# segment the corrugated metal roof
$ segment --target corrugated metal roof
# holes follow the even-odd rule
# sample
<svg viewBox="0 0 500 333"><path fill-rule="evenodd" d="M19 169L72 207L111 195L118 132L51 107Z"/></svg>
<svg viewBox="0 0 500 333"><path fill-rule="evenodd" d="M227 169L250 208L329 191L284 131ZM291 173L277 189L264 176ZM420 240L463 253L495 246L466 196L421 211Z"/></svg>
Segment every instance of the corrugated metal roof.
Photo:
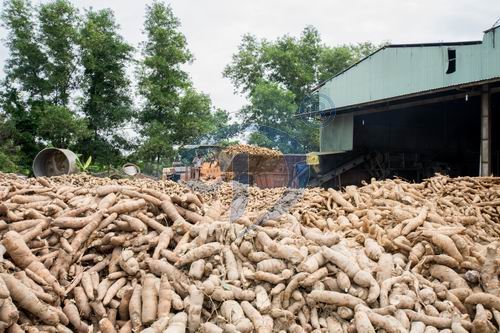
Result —
<svg viewBox="0 0 500 333"><path fill-rule="evenodd" d="M343 108L421 92L429 91L500 77L500 35L494 32L500 27L495 27L486 32L482 41L473 41L446 43L403 44L388 45L378 50L335 76L318 87L320 94L331 101L335 108ZM449 49L456 51L456 68L455 72L447 74L449 63ZM327 102L320 111L328 109Z"/></svg>
<svg viewBox="0 0 500 333"><path fill-rule="evenodd" d="M482 43L482 41L465 41L463 42L453 42L431 43L425 43L403 44L392 44L386 45L376 50L369 55L361 59L340 72L336 74L330 78L322 82L312 89L312 91L315 91L321 87L327 82L356 66L368 58L383 50L387 48L413 47L423 47L442 46L446 46L469 45L477 45Z"/></svg>

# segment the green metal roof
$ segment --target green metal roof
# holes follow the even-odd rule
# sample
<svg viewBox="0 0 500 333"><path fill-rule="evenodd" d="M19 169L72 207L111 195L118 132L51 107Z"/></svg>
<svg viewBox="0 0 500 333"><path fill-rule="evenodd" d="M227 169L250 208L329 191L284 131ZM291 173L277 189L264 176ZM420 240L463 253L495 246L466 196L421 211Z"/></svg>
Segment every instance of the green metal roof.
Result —
<svg viewBox="0 0 500 333"><path fill-rule="evenodd" d="M318 88L320 96L327 97L331 102L322 104L320 111L333 108L349 108L359 105L407 95L453 87L483 81L500 78L500 25L484 32L483 41L448 43L387 45L324 83ZM456 54L456 69L453 73L447 74L449 63L449 50L454 50Z"/></svg>

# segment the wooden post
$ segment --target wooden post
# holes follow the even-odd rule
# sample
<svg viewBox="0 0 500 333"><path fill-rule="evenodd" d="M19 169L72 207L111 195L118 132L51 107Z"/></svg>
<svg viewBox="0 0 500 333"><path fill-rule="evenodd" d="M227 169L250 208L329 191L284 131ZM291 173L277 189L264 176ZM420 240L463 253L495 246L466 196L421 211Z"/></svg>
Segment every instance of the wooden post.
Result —
<svg viewBox="0 0 500 333"><path fill-rule="evenodd" d="M492 171L491 162L491 113L491 108L490 93L487 85L482 86L481 101L481 132L480 167L480 176L490 176Z"/></svg>

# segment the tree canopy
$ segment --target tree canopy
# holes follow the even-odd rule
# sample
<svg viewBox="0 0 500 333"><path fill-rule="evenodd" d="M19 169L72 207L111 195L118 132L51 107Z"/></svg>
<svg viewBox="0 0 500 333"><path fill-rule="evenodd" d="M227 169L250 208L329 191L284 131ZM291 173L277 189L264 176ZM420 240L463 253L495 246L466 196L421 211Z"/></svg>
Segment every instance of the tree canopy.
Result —
<svg viewBox="0 0 500 333"><path fill-rule="evenodd" d="M188 75L182 67L193 59L185 37L179 30L180 23L169 6L158 0L146 7L146 19L144 23L145 41L140 47L141 55L135 58L134 48L121 36L112 9L79 11L69 0L54 0L35 6L28 0L5 0L1 18L2 24L8 33L5 43L10 52L4 68L5 76L0 88L0 139L0 170L15 171L29 173L32 159L42 147L51 146L71 149L85 157L92 156L95 164L102 166L119 166L125 158L140 163L166 163L174 155L172 146L216 138L209 134L223 128L230 119L221 116L227 114L214 108L208 95L194 89ZM132 83L135 72L137 76L137 88Z"/></svg>
<svg viewBox="0 0 500 333"><path fill-rule="evenodd" d="M146 40L142 46L143 59L139 68L139 92L143 100L137 119L141 128L142 143L139 149L139 155L146 163L158 165L169 162L173 157L172 146L191 144L215 129L215 116L211 101L208 95L198 92L194 89L187 73L183 70L182 65L192 62L192 55L188 48L185 36L179 31L180 23L170 7L159 1L155 1L146 10L145 30Z"/></svg>
<svg viewBox="0 0 500 333"><path fill-rule="evenodd" d="M127 140L119 129L130 123L134 115L133 103L131 93L131 81L128 77L127 68L132 62L133 47L125 41L118 31L119 27L116 23L113 12L108 9L97 11L87 9L79 33L78 43L80 48L80 61L83 71L83 75L81 79L82 96L79 102L80 110L87 122L90 132L87 137L81 138L79 151L86 156L93 156L94 161L105 164L111 164L115 161L120 160L120 149L128 148Z"/></svg>
<svg viewBox="0 0 500 333"><path fill-rule="evenodd" d="M261 39L251 34L244 35L236 52L222 74L234 84L235 92L246 96L248 103L240 110L223 110L214 106L209 96L195 88L185 68L194 60L179 21L171 7L160 0L155 0L145 8L144 41L135 47L123 38L112 10L77 9L70 0L51 0L34 6L31 0L4 0L1 23L8 33L5 42L9 52L4 69L4 78L0 83L0 171L30 173L32 159L41 148L48 146L73 149L85 159L91 155L97 169L121 165L125 160L138 163L155 173L176 158L174 148L192 144L228 144L240 139L243 132L249 134L249 142L279 149L286 153L307 152L317 149L319 132L316 124L295 117L298 107L314 86L349 66L374 50L377 46L371 43L331 46L325 44L316 28L308 25L299 36L284 35L274 40Z"/></svg>
<svg viewBox="0 0 500 333"><path fill-rule="evenodd" d="M368 55L379 47L369 42L352 45L329 46L323 43L317 29L311 26L306 26L299 37L284 35L272 41L258 38L250 34L244 35L237 51L233 56L231 63L226 66L223 75L233 83L236 92L248 97L249 104L243 107L240 114L243 123L250 127L250 143L257 144L280 149L284 152L294 153L313 151L319 149L319 125L316 121L296 118L297 110L314 87ZM291 145L289 140L294 140L295 144Z"/></svg>

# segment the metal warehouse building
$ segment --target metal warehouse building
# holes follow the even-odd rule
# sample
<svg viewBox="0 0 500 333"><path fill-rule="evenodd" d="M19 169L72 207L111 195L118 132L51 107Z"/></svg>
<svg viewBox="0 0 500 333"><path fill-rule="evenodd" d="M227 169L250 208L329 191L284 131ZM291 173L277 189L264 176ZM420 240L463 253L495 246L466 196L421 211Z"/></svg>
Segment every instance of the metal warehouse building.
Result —
<svg viewBox="0 0 500 333"><path fill-rule="evenodd" d="M430 176L435 172L445 172L451 175L500 175L500 142L498 133L500 117L500 26L484 32L483 40L451 43L387 45L319 86L316 91L320 97L319 113L324 121L321 133L319 179L322 184L329 183L344 184L371 177L388 177L396 175L415 180Z"/></svg>

